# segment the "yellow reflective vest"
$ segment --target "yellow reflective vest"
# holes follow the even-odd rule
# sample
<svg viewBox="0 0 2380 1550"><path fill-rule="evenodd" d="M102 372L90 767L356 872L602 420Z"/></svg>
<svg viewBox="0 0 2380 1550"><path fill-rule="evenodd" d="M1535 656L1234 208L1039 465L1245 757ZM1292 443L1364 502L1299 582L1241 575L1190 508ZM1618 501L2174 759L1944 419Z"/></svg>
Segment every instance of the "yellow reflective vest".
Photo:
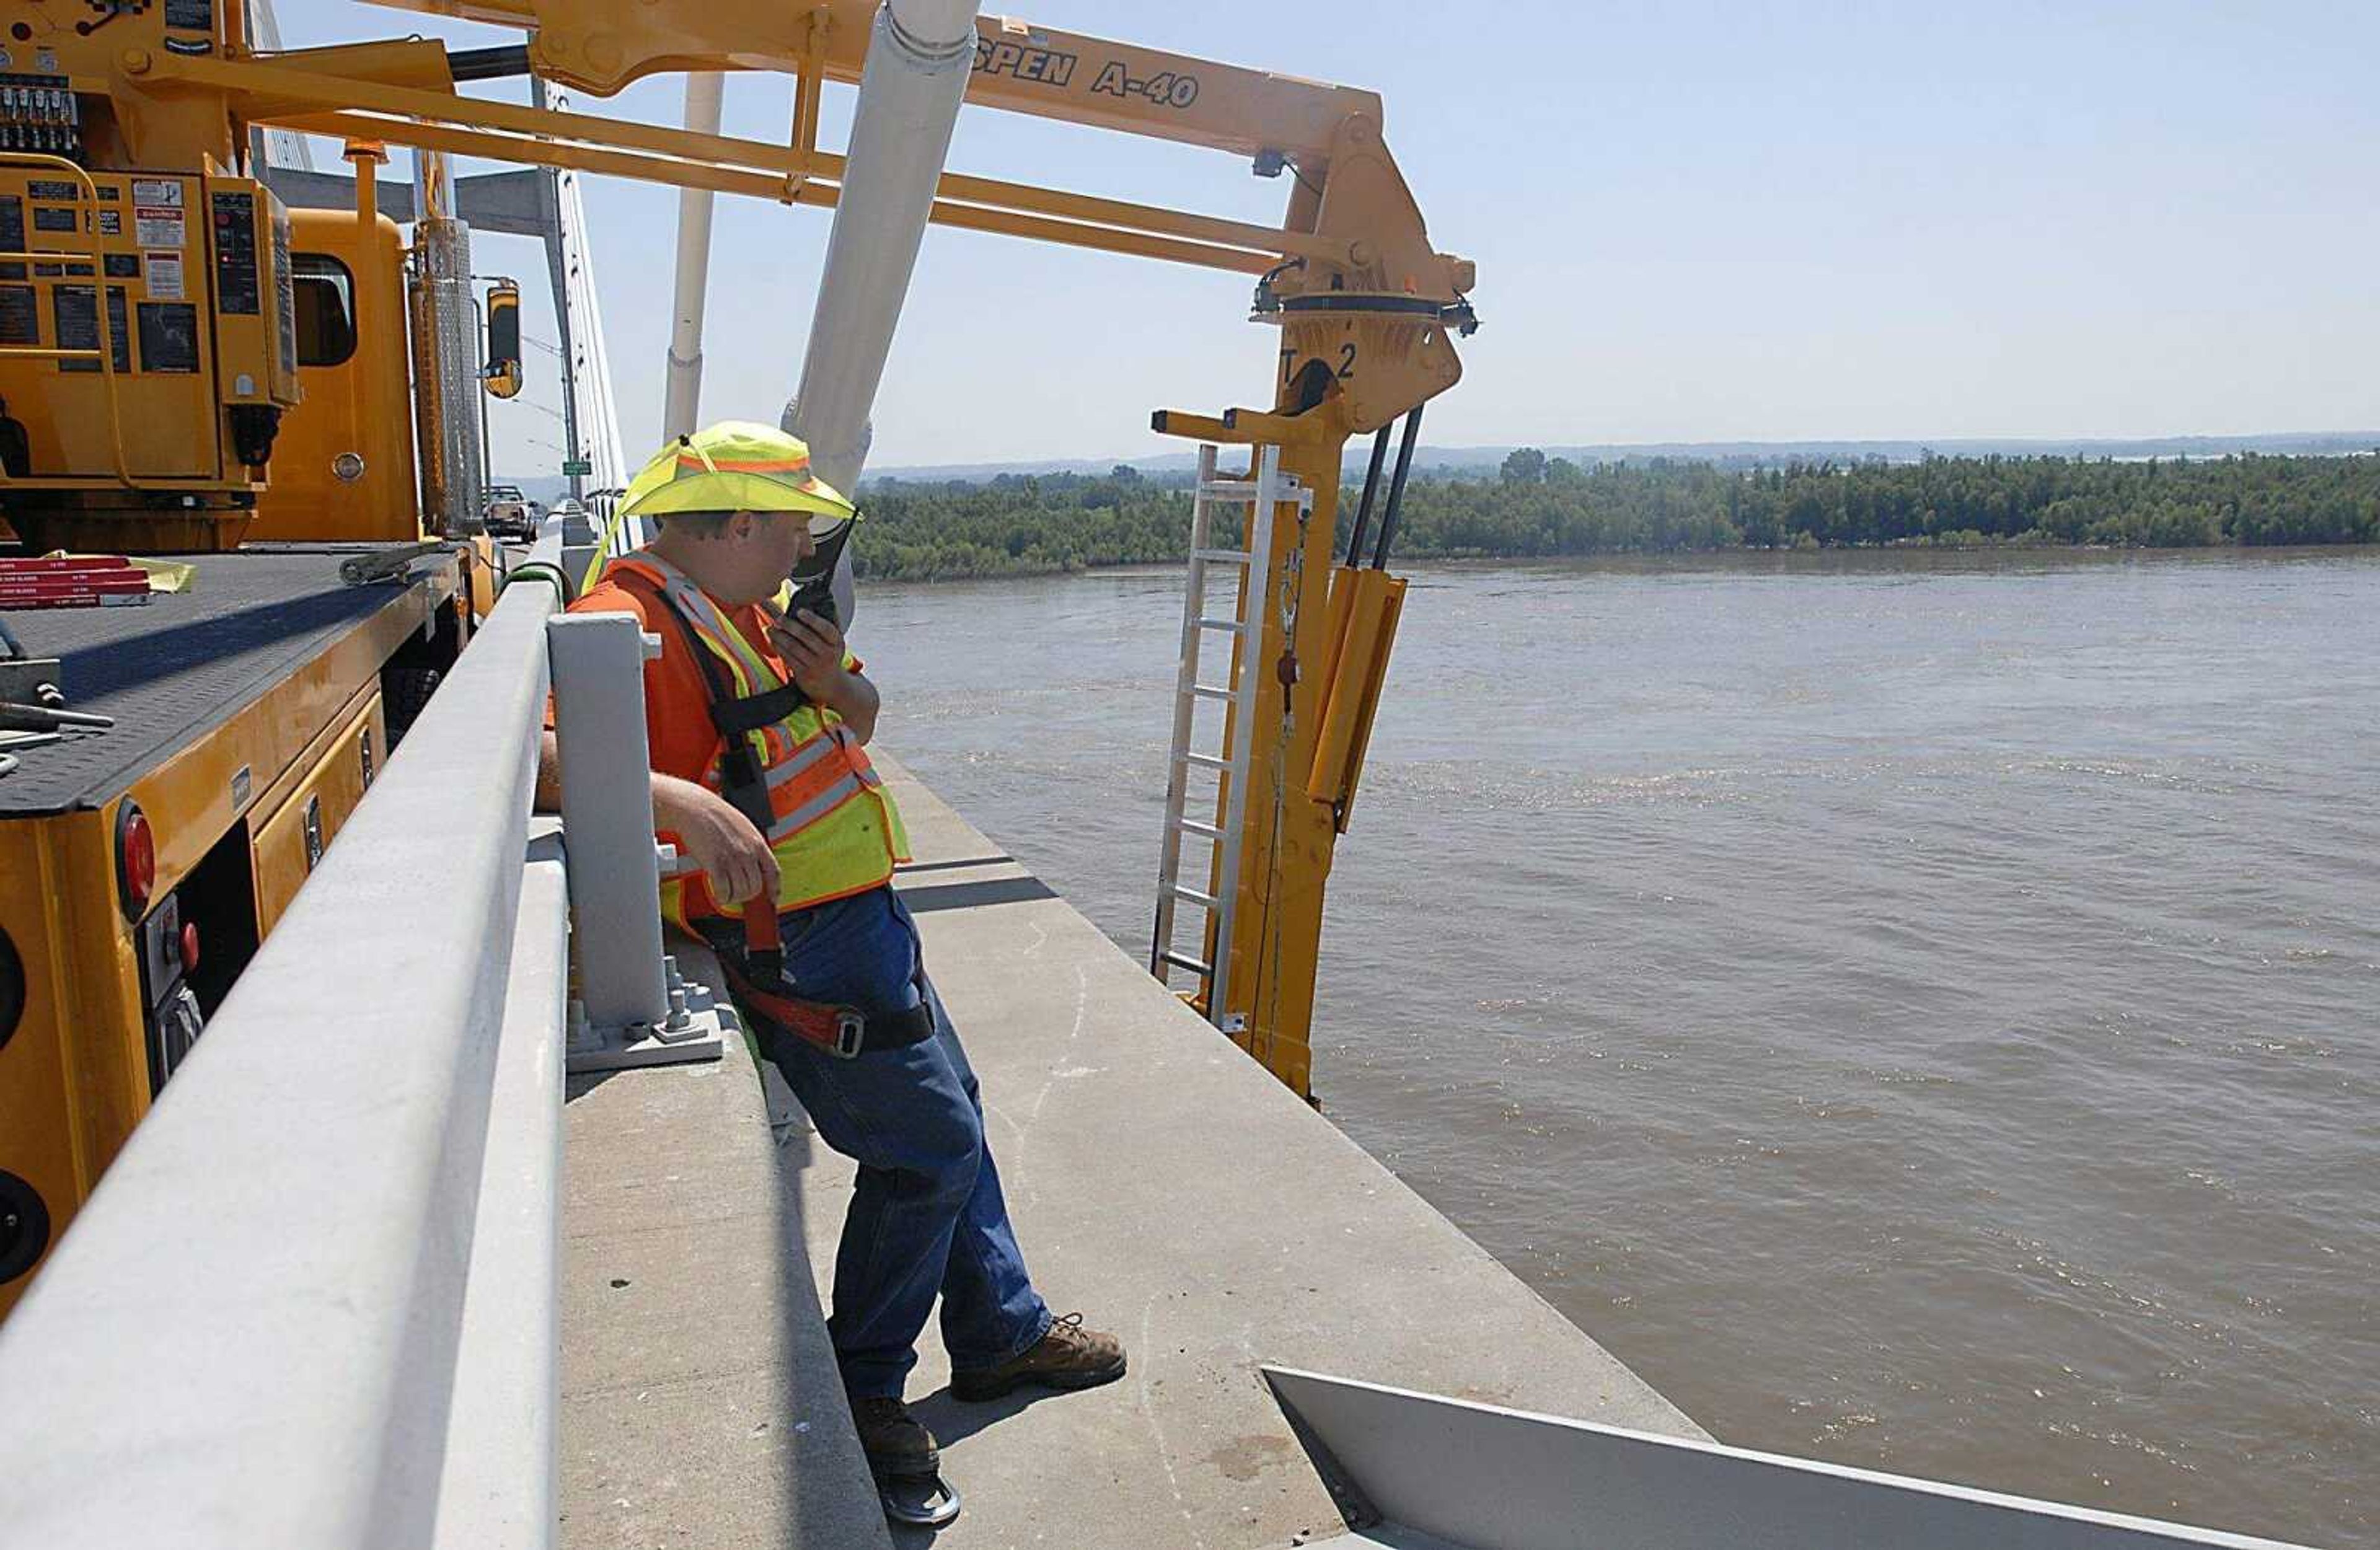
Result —
<svg viewBox="0 0 2380 1550"><path fill-rule="evenodd" d="M747 733L766 781L771 821L766 836L779 866L778 910L808 907L882 886L910 854L899 812L857 737L837 713L804 701L785 717ZM781 688L786 679L695 583L665 561L646 551L613 561L605 576L660 599L684 622L698 648L719 662L740 699ZM743 908L718 901L699 872L662 879L662 902L665 918L685 930L704 918L742 918ZM701 777L704 787L724 794L724 738Z"/></svg>

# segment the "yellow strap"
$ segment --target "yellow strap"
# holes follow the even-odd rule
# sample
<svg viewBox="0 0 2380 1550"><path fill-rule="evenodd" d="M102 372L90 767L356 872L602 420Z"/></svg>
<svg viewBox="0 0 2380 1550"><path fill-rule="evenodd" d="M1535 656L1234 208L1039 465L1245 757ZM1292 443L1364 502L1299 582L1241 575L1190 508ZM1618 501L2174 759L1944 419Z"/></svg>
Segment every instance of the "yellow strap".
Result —
<svg viewBox="0 0 2380 1550"><path fill-rule="evenodd" d="M614 501L613 513L608 516L597 539L589 563L577 587L577 594L583 595L596 584L601 571L610 557L610 544L621 520L620 507L625 502Z"/></svg>
<svg viewBox="0 0 2380 1550"><path fill-rule="evenodd" d="M747 696L759 691L764 681L774 688L774 673L729 617L718 609L699 587L669 563L656 560L656 568L663 572L667 587L683 591L677 604L704 644L735 672L740 689Z"/></svg>

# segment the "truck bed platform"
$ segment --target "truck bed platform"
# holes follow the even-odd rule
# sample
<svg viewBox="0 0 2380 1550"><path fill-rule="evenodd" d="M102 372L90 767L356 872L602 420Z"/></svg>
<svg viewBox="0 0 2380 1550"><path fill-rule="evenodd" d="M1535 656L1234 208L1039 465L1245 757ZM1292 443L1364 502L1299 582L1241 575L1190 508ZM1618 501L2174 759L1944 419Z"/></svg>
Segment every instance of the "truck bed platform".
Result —
<svg viewBox="0 0 2380 1550"><path fill-rule="evenodd" d="M275 684L393 606L426 612L456 590L456 565L419 563L406 581L348 587L338 575L341 561L382 547L376 545L255 546L234 552L173 557L197 568L188 591L157 594L144 606L8 611L6 622L31 658L58 657L69 708L115 717L112 729L66 732L55 742L13 748L20 766L0 780L0 819L42 816L103 805L144 772L202 737Z"/></svg>

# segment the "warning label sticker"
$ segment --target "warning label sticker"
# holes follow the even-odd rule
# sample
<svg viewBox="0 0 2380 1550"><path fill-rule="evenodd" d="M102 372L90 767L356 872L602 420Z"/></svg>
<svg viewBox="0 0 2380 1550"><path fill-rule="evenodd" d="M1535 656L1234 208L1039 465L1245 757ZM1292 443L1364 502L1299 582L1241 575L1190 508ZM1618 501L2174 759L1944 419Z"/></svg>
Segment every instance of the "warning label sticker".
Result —
<svg viewBox="0 0 2380 1550"><path fill-rule="evenodd" d="M182 248L185 243L185 217L182 209L137 204L135 211L136 243L142 248Z"/></svg>
<svg viewBox="0 0 2380 1550"><path fill-rule="evenodd" d="M150 252L145 255L147 272L147 292L152 300L176 301L185 297L185 274L183 256L178 252Z"/></svg>
<svg viewBox="0 0 2380 1550"><path fill-rule="evenodd" d="M171 206L178 208L184 204L183 188L179 180L138 178L133 180L133 202L138 205Z"/></svg>

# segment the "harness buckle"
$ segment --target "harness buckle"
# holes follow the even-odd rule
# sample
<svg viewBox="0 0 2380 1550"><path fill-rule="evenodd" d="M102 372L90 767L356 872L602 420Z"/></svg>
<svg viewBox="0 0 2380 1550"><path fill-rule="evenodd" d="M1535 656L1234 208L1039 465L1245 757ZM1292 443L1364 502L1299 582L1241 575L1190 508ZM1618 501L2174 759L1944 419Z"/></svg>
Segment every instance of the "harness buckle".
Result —
<svg viewBox="0 0 2380 1550"><path fill-rule="evenodd" d="M834 1010L836 1026L833 1042L828 1051L837 1059L849 1060L856 1058L862 1051L867 1021L859 1011L847 1007L841 1007Z"/></svg>

